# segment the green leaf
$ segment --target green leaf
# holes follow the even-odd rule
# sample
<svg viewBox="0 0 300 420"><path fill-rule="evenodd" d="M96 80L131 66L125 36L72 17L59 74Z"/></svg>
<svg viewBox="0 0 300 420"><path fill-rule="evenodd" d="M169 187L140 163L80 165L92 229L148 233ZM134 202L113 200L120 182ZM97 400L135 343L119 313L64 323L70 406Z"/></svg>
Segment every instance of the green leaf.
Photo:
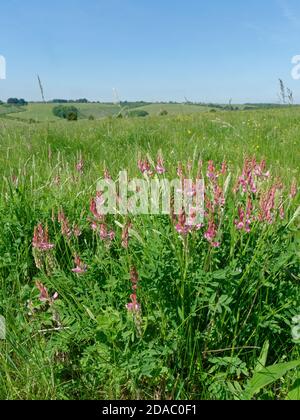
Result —
<svg viewBox="0 0 300 420"><path fill-rule="evenodd" d="M243 394L243 400L250 400L254 396L262 389L271 384L275 382L281 378L289 371L296 368L300 365L300 360L296 360L298 361L294 361L275 365L265 368L254 374L253 378L249 381Z"/></svg>
<svg viewBox="0 0 300 420"><path fill-rule="evenodd" d="M266 365L269 348L269 340L266 340L264 344L260 355L256 366L254 372L257 373L261 371Z"/></svg>
<svg viewBox="0 0 300 420"><path fill-rule="evenodd" d="M300 379L298 379L294 384L291 391L289 393L286 399L287 400L300 401Z"/></svg>

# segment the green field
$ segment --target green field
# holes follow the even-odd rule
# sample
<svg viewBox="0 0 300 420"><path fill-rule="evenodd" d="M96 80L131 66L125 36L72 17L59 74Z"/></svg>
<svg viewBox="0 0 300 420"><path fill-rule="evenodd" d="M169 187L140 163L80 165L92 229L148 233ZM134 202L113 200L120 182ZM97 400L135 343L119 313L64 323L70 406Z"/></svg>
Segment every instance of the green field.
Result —
<svg viewBox="0 0 300 420"><path fill-rule="evenodd" d="M106 118L118 114L119 107L99 104L78 104L83 119L69 123L52 116L53 104L30 104L21 112L0 115L0 314L6 319L6 340L0 340L0 399L7 399L295 399L300 399L300 352L296 317L300 315L299 239L299 198L294 185L300 181L300 107L287 107L283 109L210 113L205 107L190 105L156 104L140 107L151 114L146 118ZM102 178L105 168L116 181L120 171L126 169L130 178L143 178L137 166L138 159L148 160L154 173L157 156L163 157L166 173L147 177L175 179L179 161L188 176L205 178L206 187L206 212L204 224L199 230L182 233L170 215L125 216L120 214L99 218L91 210L91 201L96 195L97 181ZM34 230L41 223L40 246L33 240ZM128 309L128 304L134 304L132 288L139 302L133 311ZM169 112L167 116L156 116L163 108ZM96 121L88 121L88 115L95 115ZM78 265L82 274L71 271ZM112 230L116 236L107 237Z"/></svg>
<svg viewBox="0 0 300 420"><path fill-rule="evenodd" d="M168 114L173 115L181 115L197 113L210 110L210 108L206 106L183 104L149 104L136 107L133 105L128 106L92 103L83 103L77 104L72 104L79 110L81 119L88 119L91 115L96 119L101 119L110 116L117 116L120 112L126 115L126 112L136 110L143 110L148 112L152 116L156 116L162 111L167 111ZM0 116L5 114L8 118L24 120L30 120L38 122L45 121L51 122L58 119L52 112L53 108L59 104L49 103L45 104L39 103L31 103L26 106L22 107L4 105L0 105Z"/></svg>
<svg viewBox="0 0 300 420"><path fill-rule="evenodd" d="M0 115L5 113L7 117L17 119L32 120L37 122L50 121L54 121L59 119L52 113L53 108L59 104L47 104L33 103L23 107L12 107L11 111L8 106L0 106ZM117 114L120 110L120 107L116 105L85 103L80 104L74 104L78 109L80 113L80 118L85 119L89 118L89 116L93 116L96 119L103 118L108 116Z"/></svg>

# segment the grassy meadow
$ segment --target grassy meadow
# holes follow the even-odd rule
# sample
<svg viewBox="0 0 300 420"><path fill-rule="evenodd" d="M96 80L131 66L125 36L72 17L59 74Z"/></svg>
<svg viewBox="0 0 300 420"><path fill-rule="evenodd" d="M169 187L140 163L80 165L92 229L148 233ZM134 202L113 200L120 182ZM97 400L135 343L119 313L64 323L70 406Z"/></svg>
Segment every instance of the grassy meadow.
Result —
<svg viewBox="0 0 300 420"><path fill-rule="evenodd" d="M0 114L0 314L6 319L6 340L0 340L0 399L11 399L300 399L300 346L293 334L295 318L300 315L299 256L299 197L296 186L299 182L300 142L300 107L278 109L228 112L188 109L176 109L175 105L149 105L150 116L145 118L113 118L117 111L114 105L83 104L78 107L86 117L74 122L62 121L51 114L51 104L28 105L22 112ZM95 209L97 181L107 172L116 180L120 170L126 169L131 177L143 177L138 168L138 159L145 159L152 168L143 176L174 179L177 175L205 178L206 188L206 211L204 225L194 230L186 229L186 221L166 215L133 216L109 215L104 219ZM162 157L164 170L154 175L157 156ZM161 108L168 110L169 115L157 116ZM86 119L94 114L94 122Z"/></svg>

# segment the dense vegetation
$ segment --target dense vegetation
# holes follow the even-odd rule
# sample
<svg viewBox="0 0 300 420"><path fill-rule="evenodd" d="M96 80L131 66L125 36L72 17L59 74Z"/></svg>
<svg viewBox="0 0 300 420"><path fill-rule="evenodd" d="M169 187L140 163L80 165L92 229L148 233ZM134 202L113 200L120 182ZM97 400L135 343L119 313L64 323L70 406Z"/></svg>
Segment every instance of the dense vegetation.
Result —
<svg viewBox="0 0 300 420"><path fill-rule="evenodd" d="M53 108L53 114L57 117L69 120L70 121L76 121L78 118L79 114L79 110L74 106L69 106L59 105Z"/></svg>
<svg viewBox="0 0 300 420"><path fill-rule="evenodd" d="M34 124L0 118L0 139L2 150L0 157L0 314L6 318L6 341L0 341L0 398L98 399L103 398L289 399L298 397L300 346L291 330L300 311L299 260L299 111L296 107L274 110L224 112L130 119L105 118L101 121L85 120ZM127 169L129 176L148 180L181 177L204 178L206 183L205 224L191 231L184 216L134 216L110 215L104 218L97 210L96 182L104 176L116 180L122 169Z"/></svg>
<svg viewBox="0 0 300 420"><path fill-rule="evenodd" d="M7 100L7 104L11 105L15 105L26 106L28 103L23 99L14 98L10 98Z"/></svg>

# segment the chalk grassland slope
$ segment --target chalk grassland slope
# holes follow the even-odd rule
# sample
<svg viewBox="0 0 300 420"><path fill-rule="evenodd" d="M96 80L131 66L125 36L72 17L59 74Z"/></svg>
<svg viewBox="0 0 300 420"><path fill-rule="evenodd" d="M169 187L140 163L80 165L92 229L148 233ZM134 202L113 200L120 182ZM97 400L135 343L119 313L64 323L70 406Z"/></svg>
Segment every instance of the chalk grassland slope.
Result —
<svg viewBox="0 0 300 420"><path fill-rule="evenodd" d="M51 103L53 104L45 103L47 104L39 103L31 103L26 106L22 107L15 107L11 109L7 107L0 106L0 115L3 114L10 118L25 120L33 120L37 122L46 121L55 121L60 119L53 115L52 110L57 104ZM102 104L96 104L88 103L86 104L70 104L78 108L80 112L80 118L88 118L92 116L96 119L105 117L119 113L120 107L116 105Z"/></svg>
<svg viewBox="0 0 300 420"><path fill-rule="evenodd" d="M110 104L86 103L88 104L69 104L76 106L80 112L80 119L86 119L92 116L96 119L101 119L110 116L116 116L121 112L126 115L126 111L145 110L152 116L158 115L162 110L167 111L169 115L188 114L197 113L209 110L209 107L195 105L173 104L150 104L142 106L139 106L135 108L131 106L121 106ZM9 118L24 120L33 120L37 122L46 121L55 121L59 119L52 114L53 107L58 104L31 103L23 107L10 107L4 105L0 106L0 115L4 115Z"/></svg>
<svg viewBox="0 0 300 420"><path fill-rule="evenodd" d="M199 105L181 104L171 104L167 103L165 104L151 104L143 106L136 108L136 110L142 110L146 111L151 115L157 115L162 111L167 111L169 115L188 114L198 113L200 112L207 111L211 108L204 106Z"/></svg>

